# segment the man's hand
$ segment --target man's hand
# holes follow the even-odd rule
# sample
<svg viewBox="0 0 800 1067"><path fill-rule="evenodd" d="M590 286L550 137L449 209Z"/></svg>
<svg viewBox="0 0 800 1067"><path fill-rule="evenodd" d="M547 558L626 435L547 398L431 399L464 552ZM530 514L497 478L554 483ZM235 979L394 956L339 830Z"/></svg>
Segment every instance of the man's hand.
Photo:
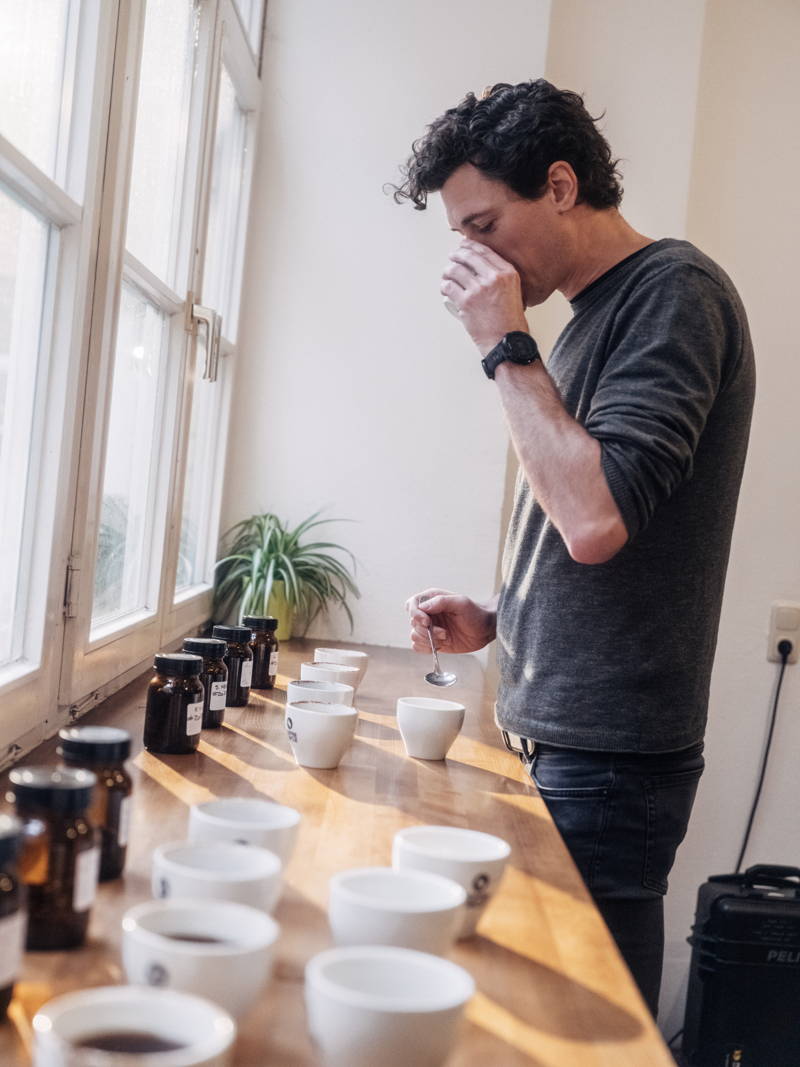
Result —
<svg viewBox="0 0 800 1067"><path fill-rule="evenodd" d="M450 262L442 277L440 292L458 308L462 322L481 353L484 357L510 331L529 332L524 313L520 276L514 268L485 245L465 238L450 256Z"/></svg>
<svg viewBox="0 0 800 1067"><path fill-rule="evenodd" d="M492 641L496 635L496 611L476 603L468 597L440 589L428 589L410 598L405 605L410 617L411 627L411 644L415 651L431 653L428 631L430 627L437 650L450 653L465 653L479 650Z"/></svg>

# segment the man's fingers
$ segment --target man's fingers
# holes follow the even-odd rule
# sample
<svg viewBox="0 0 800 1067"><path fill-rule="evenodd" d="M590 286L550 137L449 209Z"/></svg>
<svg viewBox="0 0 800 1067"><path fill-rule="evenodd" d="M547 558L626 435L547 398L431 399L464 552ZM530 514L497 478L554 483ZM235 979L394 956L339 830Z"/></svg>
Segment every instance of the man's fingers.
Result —
<svg viewBox="0 0 800 1067"><path fill-rule="evenodd" d="M487 258L475 250L465 247L460 247L450 254L451 260L469 273L473 278L477 277L485 279L493 276L497 271L492 268Z"/></svg>
<svg viewBox="0 0 800 1067"><path fill-rule="evenodd" d="M416 624L412 629L411 634L413 640L415 639L429 646L428 628ZM447 639L447 631L442 627L432 625L431 630L434 640L437 644Z"/></svg>
<svg viewBox="0 0 800 1067"><path fill-rule="evenodd" d="M475 254L497 269L502 270L508 269L515 270L514 266L495 252L488 246L480 242L468 238L463 240L458 248L474 254Z"/></svg>
<svg viewBox="0 0 800 1067"><path fill-rule="evenodd" d="M476 280L476 272L459 262L452 262L450 266L443 272L443 279L452 281L465 290Z"/></svg>

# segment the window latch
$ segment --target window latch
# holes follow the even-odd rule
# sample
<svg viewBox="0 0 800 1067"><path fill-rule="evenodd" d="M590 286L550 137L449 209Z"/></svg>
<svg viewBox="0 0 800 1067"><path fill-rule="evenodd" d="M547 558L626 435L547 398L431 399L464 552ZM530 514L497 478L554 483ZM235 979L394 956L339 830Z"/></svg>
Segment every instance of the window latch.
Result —
<svg viewBox="0 0 800 1067"><path fill-rule="evenodd" d="M206 331L206 347L205 360L202 379L214 383L217 379L222 320L222 316L212 308L193 302L192 298L193 294L189 292L187 300L187 306L189 313L186 329L194 335L199 326L203 326Z"/></svg>

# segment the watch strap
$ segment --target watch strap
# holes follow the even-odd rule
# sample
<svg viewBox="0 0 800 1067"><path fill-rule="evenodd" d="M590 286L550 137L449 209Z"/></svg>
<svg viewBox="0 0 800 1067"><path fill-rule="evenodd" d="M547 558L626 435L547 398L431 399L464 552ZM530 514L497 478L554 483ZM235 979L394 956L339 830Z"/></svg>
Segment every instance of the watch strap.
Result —
<svg viewBox="0 0 800 1067"><path fill-rule="evenodd" d="M494 379L496 367L505 360L519 365L530 365L541 357L535 339L529 334L522 331L510 331L498 343L481 361L484 371L489 379Z"/></svg>

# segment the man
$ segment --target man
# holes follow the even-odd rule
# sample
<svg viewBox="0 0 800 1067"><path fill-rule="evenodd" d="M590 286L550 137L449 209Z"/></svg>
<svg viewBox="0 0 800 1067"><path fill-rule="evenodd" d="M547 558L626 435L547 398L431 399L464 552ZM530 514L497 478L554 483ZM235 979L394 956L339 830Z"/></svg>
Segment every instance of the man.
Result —
<svg viewBox="0 0 800 1067"><path fill-rule="evenodd" d="M754 391L753 357L745 314L731 281L716 264L684 240L653 240L633 230L618 211L622 193L611 152L579 97L542 81L496 86L478 100L472 94L433 122L414 148L395 198L425 209L429 192L440 191L450 227L463 236L443 275L441 291L474 343L503 406L520 467L504 558L502 591L486 604L434 588L409 599L412 647L429 652L427 628L444 652L473 652L496 638L500 680L495 714L509 746L519 751L653 1014L657 1011L663 953L663 897L677 847L684 837L703 763L702 749L710 677L735 510L745 456ZM558 290L571 302L573 314L544 367L524 314Z"/></svg>

